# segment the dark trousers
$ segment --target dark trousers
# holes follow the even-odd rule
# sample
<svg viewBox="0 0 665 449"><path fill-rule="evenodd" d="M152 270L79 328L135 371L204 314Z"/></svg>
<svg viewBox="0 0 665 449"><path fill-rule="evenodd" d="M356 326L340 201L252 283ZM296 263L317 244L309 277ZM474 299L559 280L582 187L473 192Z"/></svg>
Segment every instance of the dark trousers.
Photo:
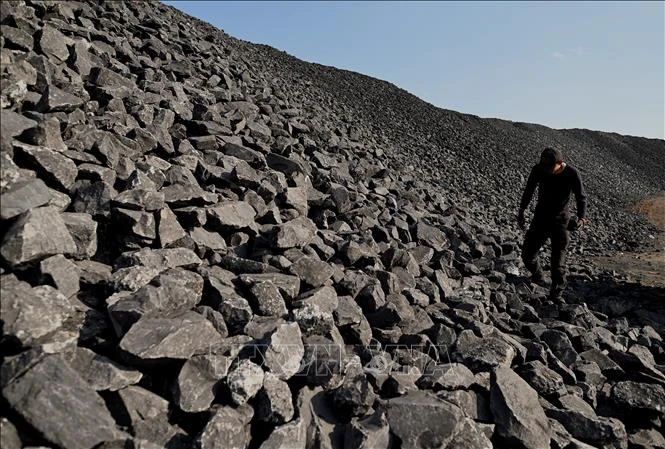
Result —
<svg viewBox="0 0 665 449"><path fill-rule="evenodd" d="M526 234L522 250L522 259L527 269L534 275L542 275L542 271L538 259L538 253L549 237L551 243L551 276L552 280L551 289L551 294L558 295L566 288L566 261L567 247L569 243L568 217L543 218L535 216Z"/></svg>

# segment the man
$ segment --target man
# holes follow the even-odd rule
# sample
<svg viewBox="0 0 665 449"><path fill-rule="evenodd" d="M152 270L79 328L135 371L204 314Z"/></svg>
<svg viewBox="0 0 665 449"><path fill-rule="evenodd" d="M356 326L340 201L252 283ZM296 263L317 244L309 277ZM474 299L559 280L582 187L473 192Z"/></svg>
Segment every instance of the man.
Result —
<svg viewBox="0 0 665 449"><path fill-rule="evenodd" d="M560 150L552 148L545 148L541 155L540 162L532 168L520 204L518 215L518 224L523 229L525 225L524 213L530 202L537 186L538 188L538 197L533 219L526 234L522 250L522 259L526 267L532 274L532 282L543 285L543 273L538 260L538 252L549 237L551 241L551 275L552 279L549 299L556 302L562 302L562 294L566 286L566 271L565 262L567 247L569 243L569 224L575 229L579 229L586 224L586 197L580 175L575 169L564 162ZM575 195L578 221L570 223L569 201L571 192Z"/></svg>

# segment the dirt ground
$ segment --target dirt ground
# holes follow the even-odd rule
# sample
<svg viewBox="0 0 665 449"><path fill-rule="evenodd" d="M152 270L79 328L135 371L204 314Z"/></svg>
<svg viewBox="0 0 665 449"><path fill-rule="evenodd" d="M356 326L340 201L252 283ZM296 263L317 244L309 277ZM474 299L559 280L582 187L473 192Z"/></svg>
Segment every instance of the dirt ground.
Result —
<svg viewBox="0 0 665 449"><path fill-rule="evenodd" d="M655 196L645 199L632 206L632 210L644 215L648 220L664 233L657 235L656 248L662 248L658 251L635 253L620 253L607 257L600 257L594 258L594 262L599 266L607 270L616 272L627 276L630 281L637 282L646 286L665 287L665 191Z"/></svg>

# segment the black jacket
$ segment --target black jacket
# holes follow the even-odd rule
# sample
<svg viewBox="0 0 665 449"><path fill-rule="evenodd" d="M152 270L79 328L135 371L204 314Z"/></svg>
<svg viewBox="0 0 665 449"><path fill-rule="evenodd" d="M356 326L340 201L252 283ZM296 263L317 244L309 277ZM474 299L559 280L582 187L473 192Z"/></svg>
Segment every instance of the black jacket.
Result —
<svg viewBox="0 0 665 449"><path fill-rule="evenodd" d="M547 219L569 217L568 206L571 192L576 196L577 215L579 219L585 218L586 210L586 196L581 178L577 170L567 164L560 173L554 174L548 173L540 164L536 164L532 169L528 179L526 187L521 198L520 209L524 210L528 207L537 186L538 188L538 197L535 212L534 219Z"/></svg>

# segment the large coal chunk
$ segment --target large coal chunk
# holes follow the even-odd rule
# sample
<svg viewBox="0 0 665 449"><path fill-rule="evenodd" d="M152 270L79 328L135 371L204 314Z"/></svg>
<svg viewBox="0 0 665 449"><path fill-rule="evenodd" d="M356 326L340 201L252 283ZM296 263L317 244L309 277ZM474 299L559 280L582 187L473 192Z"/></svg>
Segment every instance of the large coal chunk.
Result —
<svg viewBox="0 0 665 449"><path fill-rule="evenodd" d="M12 265L18 265L52 256L58 254L71 254L77 252L77 247L57 209L53 207L40 207L29 211L18 217L5 234L0 251L3 258Z"/></svg>
<svg viewBox="0 0 665 449"><path fill-rule="evenodd" d="M539 403L537 392L508 367L499 366L493 370L491 374L490 407L495 420L497 433L515 447L530 449L548 449L550 445L550 439L551 429L542 407Z"/></svg>
<svg viewBox="0 0 665 449"><path fill-rule="evenodd" d="M188 312L178 317L172 318L143 318L136 322L124 336L119 345L121 349L142 360L171 359L189 359L192 355L203 353L211 348L215 347L221 343L221 336L206 318L196 312Z"/></svg>
<svg viewBox="0 0 665 449"><path fill-rule="evenodd" d="M446 447L460 430L464 416L461 409L426 392L420 391L413 391L403 396L386 401L384 406L390 428L390 432L400 440L402 449L418 449L424 447Z"/></svg>
<svg viewBox="0 0 665 449"><path fill-rule="evenodd" d="M0 276L0 294L1 298L0 307L4 336L9 336L16 339L24 346L31 346L46 342L49 336L62 327L63 323L74 313L74 309L65 296L50 286L31 287L28 283L18 280L14 274Z"/></svg>
<svg viewBox="0 0 665 449"><path fill-rule="evenodd" d="M2 368L2 393L9 406L51 443L60 447L76 449L88 449L106 441L113 440L122 436L102 399L89 384L82 379L59 355L38 355L34 353L22 354L6 361Z"/></svg>

